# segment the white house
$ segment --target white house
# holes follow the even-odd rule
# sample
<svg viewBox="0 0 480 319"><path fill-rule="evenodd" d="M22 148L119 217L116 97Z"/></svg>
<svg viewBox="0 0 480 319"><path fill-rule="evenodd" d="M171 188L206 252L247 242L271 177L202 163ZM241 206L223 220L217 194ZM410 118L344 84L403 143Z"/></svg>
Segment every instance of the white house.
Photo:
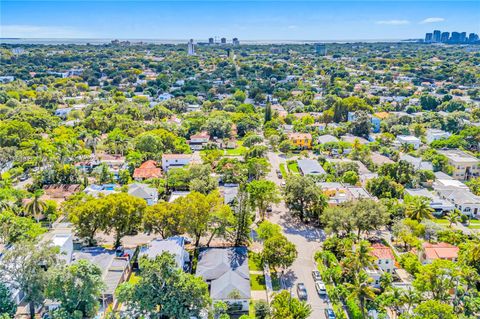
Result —
<svg viewBox="0 0 480 319"><path fill-rule="evenodd" d="M432 143L434 141L442 139L446 139L446 138L450 137L451 134L442 130L438 129L428 129L426 132L426 139L428 144Z"/></svg>
<svg viewBox="0 0 480 319"><path fill-rule="evenodd" d="M167 172L170 168L175 167L183 167L187 165L192 161L193 157L193 155L189 154L163 154L162 157L162 168L164 172Z"/></svg>
<svg viewBox="0 0 480 319"><path fill-rule="evenodd" d="M448 160L448 164L453 167L453 171L452 175L454 179L461 180L468 180L473 177L480 176L480 160L473 156L460 150L447 150L438 152L446 156Z"/></svg>
<svg viewBox="0 0 480 319"><path fill-rule="evenodd" d="M194 151L203 149L204 145L208 143L210 139L210 135L206 132L200 132L200 133L190 136L190 140L188 141L190 148Z"/></svg>
<svg viewBox="0 0 480 319"><path fill-rule="evenodd" d="M128 186L128 194L132 195L133 196L141 198L145 200L149 206L156 204L158 201L158 190L146 184L137 183L133 183Z"/></svg>
<svg viewBox="0 0 480 319"><path fill-rule="evenodd" d="M397 136L396 140L398 144L403 145L403 144L412 145L414 149L418 149L421 145L421 143L420 139L414 136L408 135L401 135Z"/></svg>
<svg viewBox="0 0 480 319"><path fill-rule="evenodd" d="M185 237L175 236L164 239L155 239L151 241L140 249L139 257L145 257L153 259L165 252L167 252L173 255L176 263L177 267L183 270L188 269L190 259L190 255L185 249Z"/></svg>

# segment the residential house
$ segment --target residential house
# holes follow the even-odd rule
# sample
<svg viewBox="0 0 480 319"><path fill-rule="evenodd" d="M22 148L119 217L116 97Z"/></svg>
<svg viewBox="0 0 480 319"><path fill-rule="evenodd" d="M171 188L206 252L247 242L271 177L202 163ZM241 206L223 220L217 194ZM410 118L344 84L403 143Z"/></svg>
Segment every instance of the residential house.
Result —
<svg viewBox="0 0 480 319"><path fill-rule="evenodd" d="M158 178L162 177L162 172L161 168L157 167L157 162L152 160L148 160L140 165L140 167L136 168L134 171L133 176L134 180L139 181L141 181L152 178Z"/></svg>
<svg viewBox="0 0 480 319"><path fill-rule="evenodd" d="M426 140L428 144L432 143L434 141L442 139L447 139L451 134L442 130L438 129L427 129L426 132Z"/></svg>
<svg viewBox="0 0 480 319"><path fill-rule="evenodd" d="M189 154L163 154L162 157L162 167L163 171L167 172L170 168L183 167L187 165L192 161L193 157L193 155Z"/></svg>
<svg viewBox="0 0 480 319"><path fill-rule="evenodd" d="M421 145L422 144L419 138L416 137L411 135L398 135L396 139L398 146L406 144L408 145L412 145L414 149L418 149Z"/></svg>
<svg viewBox="0 0 480 319"><path fill-rule="evenodd" d="M95 197L99 197L101 193L101 195L106 196L117 192L115 189L117 185L113 184L104 184L102 185L90 184L82 191L87 194Z"/></svg>
<svg viewBox="0 0 480 319"><path fill-rule="evenodd" d="M289 139L297 149L311 149L312 145L312 135L309 133L290 133L288 136Z"/></svg>
<svg viewBox="0 0 480 319"><path fill-rule="evenodd" d="M395 266L395 257L391 248L380 243L376 243L371 245L371 253L375 258L375 264L383 271L389 273L393 273Z"/></svg>
<svg viewBox="0 0 480 319"><path fill-rule="evenodd" d="M309 159L301 159L297 160L298 167L302 175L306 176L307 175L325 175L326 173L322 166L321 166L317 160Z"/></svg>
<svg viewBox="0 0 480 319"><path fill-rule="evenodd" d="M140 248L139 257L144 257L154 259L158 256L165 252L169 253L174 256L175 261L177 267L183 270L189 270L190 257L189 253L185 249L185 238L180 236L175 236L164 239L155 239L151 241L146 245Z"/></svg>
<svg viewBox="0 0 480 319"><path fill-rule="evenodd" d="M448 160L448 164L453 167L453 172L452 177L458 180L468 180L473 177L479 176L480 172L480 160L477 158L460 150L446 150L444 151L439 151L439 153L445 155Z"/></svg>
<svg viewBox="0 0 480 319"><path fill-rule="evenodd" d="M334 142L339 142L339 139L332 135L326 134L327 135L322 135L317 138L317 142L320 144L322 144Z"/></svg>
<svg viewBox="0 0 480 319"><path fill-rule="evenodd" d="M133 183L133 184L128 185L128 194L145 200L149 206L156 204L158 201L158 191L157 189L146 184L137 183Z"/></svg>
<svg viewBox="0 0 480 319"><path fill-rule="evenodd" d="M433 214L437 215L441 215L454 209L455 209L455 205L449 201L445 199L443 199L439 196L432 192L431 192L424 188L417 189L405 189L405 193L411 196L418 196L425 197L430 199L430 207L434 210Z"/></svg>
<svg viewBox="0 0 480 319"><path fill-rule="evenodd" d="M419 258L422 264L428 264L433 262L434 260L441 259L445 260L456 261L458 257L459 248L453 245L446 243L441 242L437 243L424 242L420 251L419 252Z"/></svg>
<svg viewBox="0 0 480 319"><path fill-rule="evenodd" d="M102 298L106 302L103 304L108 304L115 301L115 292L118 286L126 280L131 270L130 263L130 259L134 252L130 252L131 255L127 254L121 256L117 256L117 252L114 250L110 250L100 247L92 247L90 248L83 248L82 250L74 252L72 260L75 261L82 260L86 260L94 264L99 267L102 273L102 279L105 285L102 291Z"/></svg>
<svg viewBox="0 0 480 319"><path fill-rule="evenodd" d="M246 247L233 247L231 248L201 248L199 252L196 275L201 277L209 284L210 290L210 296L213 301L222 301L227 303L231 308L235 308L242 312L249 312L249 301L251 296L250 281L250 276L248 262L248 255Z"/></svg>
<svg viewBox="0 0 480 319"><path fill-rule="evenodd" d="M168 202L173 202L179 198L182 197L186 196L191 192L189 191L173 191L170 196L168 200Z"/></svg>
<svg viewBox="0 0 480 319"><path fill-rule="evenodd" d="M416 171L421 170L428 170L433 171L433 166L431 162L424 161L420 158L416 157L406 154L401 154L399 159L407 162L411 164Z"/></svg>
<svg viewBox="0 0 480 319"><path fill-rule="evenodd" d="M210 139L210 135L206 132L204 131L197 134L190 136L190 140L188 142L189 146L192 151L198 151L203 149L204 145L208 143Z"/></svg>

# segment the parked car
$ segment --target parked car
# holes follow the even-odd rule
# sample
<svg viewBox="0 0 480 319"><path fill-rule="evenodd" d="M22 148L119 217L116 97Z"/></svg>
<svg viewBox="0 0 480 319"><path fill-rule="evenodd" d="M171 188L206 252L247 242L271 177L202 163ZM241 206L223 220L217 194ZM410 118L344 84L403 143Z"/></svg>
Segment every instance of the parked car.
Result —
<svg viewBox="0 0 480 319"><path fill-rule="evenodd" d="M312 276L315 282L319 281L321 282L322 280L320 272L317 270L313 270L312 272Z"/></svg>
<svg viewBox="0 0 480 319"><path fill-rule="evenodd" d="M281 186L282 188L286 186L286 184L283 180L281 183Z"/></svg>
<svg viewBox="0 0 480 319"><path fill-rule="evenodd" d="M326 288L324 283L320 282L316 282L315 285L317 291L320 296L325 296L327 293Z"/></svg>
<svg viewBox="0 0 480 319"><path fill-rule="evenodd" d="M272 210L273 210L271 205L267 206L266 212L267 211L268 212L272 212Z"/></svg>
<svg viewBox="0 0 480 319"><path fill-rule="evenodd" d="M277 177L280 179L284 178L283 177L283 176L280 170L276 170Z"/></svg>
<svg viewBox="0 0 480 319"><path fill-rule="evenodd" d="M307 300L308 298L308 296L306 288L304 284L305 283L297 283L297 294L299 299L302 300Z"/></svg>
<svg viewBox="0 0 480 319"><path fill-rule="evenodd" d="M336 318L335 314L333 310L329 308L328 308L326 309L325 310L325 315L327 319L334 319Z"/></svg>

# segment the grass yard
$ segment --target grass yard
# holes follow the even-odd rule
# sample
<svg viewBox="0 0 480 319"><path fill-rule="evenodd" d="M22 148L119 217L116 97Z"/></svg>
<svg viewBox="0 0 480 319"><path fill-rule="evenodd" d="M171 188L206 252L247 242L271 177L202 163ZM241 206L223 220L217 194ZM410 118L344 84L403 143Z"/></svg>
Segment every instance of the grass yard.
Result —
<svg viewBox="0 0 480 319"><path fill-rule="evenodd" d="M256 252L249 251L248 256L248 260L249 270L252 271L263 271L263 266L261 261L261 257L259 253L254 253Z"/></svg>
<svg viewBox="0 0 480 319"><path fill-rule="evenodd" d="M279 169L284 179L287 175L287 171L284 163L282 163L279 165Z"/></svg>
<svg viewBox="0 0 480 319"><path fill-rule="evenodd" d="M258 291L266 290L265 279L263 274L250 274L250 278L251 290Z"/></svg>
<svg viewBox="0 0 480 319"><path fill-rule="evenodd" d="M468 227L468 228L475 229L480 229L480 220L476 220L472 219L471 221L470 219L470 223Z"/></svg>
<svg viewBox="0 0 480 319"><path fill-rule="evenodd" d="M292 161L287 164L288 166L288 168L291 173L295 173L298 174L299 172L298 165L296 161Z"/></svg>
<svg viewBox="0 0 480 319"><path fill-rule="evenodd" d="M447 225L451 224L450 223L448 220L441 218L435 218L433 219L432 220L432 221L438 224Z"/></svg>
<svg viewBox="0 0 480 319"><path fill-rule="evenodd" d="M231 156L243 156L247 150L246 147L242 146L239 146L233 149L227 149L225 150L225 154Z"/></svg>

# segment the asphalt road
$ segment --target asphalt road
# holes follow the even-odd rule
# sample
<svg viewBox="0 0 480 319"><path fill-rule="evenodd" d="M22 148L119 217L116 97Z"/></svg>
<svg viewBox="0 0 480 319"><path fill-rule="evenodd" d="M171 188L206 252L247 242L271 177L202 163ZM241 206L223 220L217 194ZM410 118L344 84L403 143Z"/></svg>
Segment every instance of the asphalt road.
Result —
<svg viewBox="0 0 480 319"><path fill-rule="evenodd" d="M298 252L298 256L295 262L284 274L284 288L290 290L297 297L296 284L300 282L304 283L306 287L308 295L307 301L311 306L313 311L310 318L315 319L322 319L326 318L324 312L328 305L326 300L317 294L311 272L317 268L314 259L314 255L321 247L321 243L324 238L324 233L318 229L304 224L297 220L290 217L283 202L273 207L273 211L267 219L281 226L284 234L291 242L295 244ZM273 152L269 152L268 156L271 166L271 170L266 179L276 182L280 186L283 179L279 179L275 173L278 168L280 163L285 163L286 160Z"/></svg>

